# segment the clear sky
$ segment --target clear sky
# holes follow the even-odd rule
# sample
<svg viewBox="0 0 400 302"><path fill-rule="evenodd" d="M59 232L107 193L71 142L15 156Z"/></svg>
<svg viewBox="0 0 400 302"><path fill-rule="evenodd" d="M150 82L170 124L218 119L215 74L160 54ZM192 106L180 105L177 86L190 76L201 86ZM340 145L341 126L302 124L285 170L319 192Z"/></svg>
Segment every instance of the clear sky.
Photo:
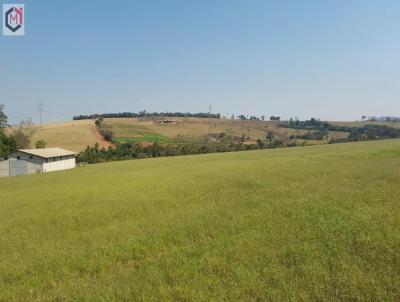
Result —
<svg viewBox="0 0 400 302"><path fill-rule="evenodd" d="M291 117L342 120L360 119L360 115L400 115L400 1L335 0L249 1L222 0L96 1L69 1L22 0L15 3L25 3L26 35L22 37L0 36L0 103L4 103L11 122L28 117L38 121L37 102L44 102L45 121L66 120L77 114L131 111L171 111L206 112L211 104L214 112L225 114L279 115L285 118Z"/></svg>

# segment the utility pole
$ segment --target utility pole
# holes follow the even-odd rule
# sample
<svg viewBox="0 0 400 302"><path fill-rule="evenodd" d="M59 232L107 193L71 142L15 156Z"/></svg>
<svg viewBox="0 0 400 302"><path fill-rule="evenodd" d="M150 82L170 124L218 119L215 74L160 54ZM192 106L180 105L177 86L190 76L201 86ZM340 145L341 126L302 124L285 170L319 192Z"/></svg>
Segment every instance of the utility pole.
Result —
<svg viewBox="0 0 400 302"><path fill-rule="evenodd" d="M39 102L37 105L39 111L40 123L40 129L42 126L42 120L43 106L44 108L43 102Z"/></svg>
<svg viewBox="0 0 400 302"><path fill-rule="evenodd" d="M211 123L212 106L210 104L209 107L209 119L208 132L208 136L210 140L211 138L211 125L212 121Z"/></svg>

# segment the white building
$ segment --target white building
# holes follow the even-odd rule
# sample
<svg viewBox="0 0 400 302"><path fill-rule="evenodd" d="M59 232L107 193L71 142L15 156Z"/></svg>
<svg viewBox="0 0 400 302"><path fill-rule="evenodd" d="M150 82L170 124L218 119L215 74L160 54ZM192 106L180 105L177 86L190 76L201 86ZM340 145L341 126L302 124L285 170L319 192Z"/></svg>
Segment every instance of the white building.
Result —
<svg viewBox="0 0 400 302"><path fill-rule="evenodd" d="M74 168L75 166L75 152L70 151L59 148L47 148L43 149L22 149L0 157L0 177L23 175L29 174L49 172Z"/></svg>

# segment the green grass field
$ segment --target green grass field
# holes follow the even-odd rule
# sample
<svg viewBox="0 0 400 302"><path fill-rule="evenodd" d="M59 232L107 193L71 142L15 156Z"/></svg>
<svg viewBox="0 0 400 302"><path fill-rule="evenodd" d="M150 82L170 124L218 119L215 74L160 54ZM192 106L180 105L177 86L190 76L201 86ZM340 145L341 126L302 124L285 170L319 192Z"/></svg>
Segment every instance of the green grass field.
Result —
<svg viewBox="0 0 400 302"><path fill-rule="evenodd" d="M400 140L378 141L220 154L149 159L92 165L74 170L0 180L0 301L244 301L400 301Z"/></svg>
<svg viewBox="0 0 400 302"><path fill-rule="evenodd" d="M165 143L170 142L169 138L157 133L148 132L146 131L136 130L133 132L134 136L132 137L115 137L113 140L120 143L133 142L137 143L142 142L154 142Z"/></svg>

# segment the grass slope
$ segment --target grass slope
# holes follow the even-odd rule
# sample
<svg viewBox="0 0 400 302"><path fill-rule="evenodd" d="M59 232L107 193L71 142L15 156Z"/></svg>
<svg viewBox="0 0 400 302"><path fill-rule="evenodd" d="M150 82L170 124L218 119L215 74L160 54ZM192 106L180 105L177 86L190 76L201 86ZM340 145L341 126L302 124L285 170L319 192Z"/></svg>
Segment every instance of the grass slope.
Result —
<svg viewBox="0 0 400 302"><path fill-rule="evenodd" d="M69 171L0 180L0 301L54 301L193 300L197 301L224 300L233 301L288 300L396 301L400 300L400 140L392 140L246 152L138 160L94 165Z"/></svg>
<svg viewBox="0 0 400 302"><path fill-rule="evenodd" d="M39 140L44 140L48 147L58 147L77 152L84 150L88 145L93 146L96 142L103 146L104 143L100 135L96 135L96 129L93 120L82 120L80 121L73 121L57 123L47 124L37 128L31 141L33 146Z"/></svg>
<svg viewBox="0 0 400 302"><path fill-rule="evenodd" d="M139 143L140 142L153 142L166 143L170 142L169 138L168 138L157 133L153 133L145 131L139 130L137 130L132 133L135 134L127 137L118 137L114 138L114 141L122 143L131 142Z"/></svg>
<svg viewBox="0 0 400 302"><path fill-rule="evenodd" d="M124 139L131 137L142 137L140 131L151 134L157 134L161 136L163 141L167 139L178 141L204 141L204 139L209 133L214 134L226 133L228 135L238 137L244 136L252 140L264 139L268 131L272 131L278 137L285 137L289 134L299 134L308 132L301 130L278 128L276 122L247 120L245 121L240 120L214 119L210 120L206 118L184 118L172 117L168 118L177 122L173 124L160 124L156 121L141 121L135 118L119 118L105 119L105 126L111 130L116 138L120 137ZM158 141L162 140L158 138L149 137L141 141Z"/></svg>

